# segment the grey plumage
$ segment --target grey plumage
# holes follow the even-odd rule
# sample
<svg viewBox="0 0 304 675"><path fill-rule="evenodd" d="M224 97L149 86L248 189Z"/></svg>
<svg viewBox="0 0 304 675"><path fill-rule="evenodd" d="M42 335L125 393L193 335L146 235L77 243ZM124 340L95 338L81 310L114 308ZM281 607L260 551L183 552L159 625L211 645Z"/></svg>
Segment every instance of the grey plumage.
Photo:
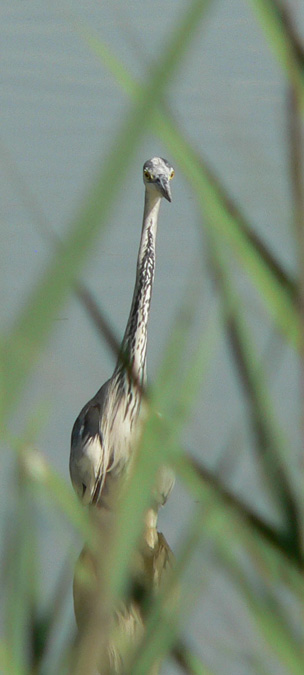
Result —
<svg viewBox="0 0 304 675"><path fill-rule="evenodd" d="M97 635L106 636L104 648L100 653L101 661L98 671L104 675L112 674L119 675L128 672L136 651L144 637L146 613L160 591L165 589L169 581L173 565L173 554L163 534L158 532L152 549L145 541L134 552L130 573L130 583L128 597L125 602L120 602L111 616L100 614L96 609L95 604L100 592L100 580L103 576L102 562L87 545L83 548L76 564L73 586L74 606L76 622L81 636L85 632L94 612L94 629ZM174 586L167 592L166 603L167 620L171 617L175 617L178 608L179 594L178 589ZM149 671L149 675L158 675L160 664L159 659Z"/></svg>
<svg viewBox="0 0 304 675"><path fill-rule="evenodd" d="M115 484L125 474L140 431L140 415L142 407L142 391L146 378L146 363L147 329L155 266L155 247L159 208L162 196L171 201L170 181L174 174L173 169L166 160L156 157L146 162L143 168L143 175L145 187L145 202L142 231L137 263L136 280L131 308L121 347L121 355L117 362L112 376L82 409L74 425L71 438L70 471L71 479L75 490L84 504L96 504L100 507L112 508L116 497ZM165 502L171 490L174 480L170 469L164 468L159 471L159 482L155 492L155 500L158 505ZM152 516L147 527L156 527Z"/></svg>

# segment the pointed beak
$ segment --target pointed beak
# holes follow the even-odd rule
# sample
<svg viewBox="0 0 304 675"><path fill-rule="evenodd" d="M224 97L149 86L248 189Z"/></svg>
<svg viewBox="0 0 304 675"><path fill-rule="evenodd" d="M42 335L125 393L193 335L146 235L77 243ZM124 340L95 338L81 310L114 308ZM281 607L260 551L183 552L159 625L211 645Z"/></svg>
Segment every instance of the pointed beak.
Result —
<svg viewBox="0 0 304 675"><path fill-rule="evenodd" d="M160 190L163 197L164 197L170 202L172 201L170 185L169 180L166 176L161 176L159 179Z"/></svg>

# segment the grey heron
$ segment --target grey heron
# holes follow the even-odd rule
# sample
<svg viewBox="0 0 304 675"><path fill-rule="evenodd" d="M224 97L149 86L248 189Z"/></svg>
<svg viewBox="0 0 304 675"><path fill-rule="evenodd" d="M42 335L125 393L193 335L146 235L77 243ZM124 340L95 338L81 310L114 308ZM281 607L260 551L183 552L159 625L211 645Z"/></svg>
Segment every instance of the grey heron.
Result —
<svg viewBox="0 0 304 675"><path fill-rule="evenodd" d="M121 355L118 359L112 376L86 404L82 409L73 426L71 441L70 464L70 473L73 486L77 494L85 505L92 504L109 511L115 509L116 489L118 481L127 471L140 428L140 413L142 406L142 394L146 379L146 365L147 331L155 266L155 248L160 201L163 197L171 203L170 182L174 175L174 170L167 160L155 157L145 162L143 169L143 177L145 188L145 195L143 221L137 263L136 280L130 312L121 347ZM156 508L150 510L146 520L147 528L153 531L156 526L157 508L165 502L172 488L174 480L171 470L165 467L160 470L154 495ZM151 546L155 543L152 535Z"/></svg>

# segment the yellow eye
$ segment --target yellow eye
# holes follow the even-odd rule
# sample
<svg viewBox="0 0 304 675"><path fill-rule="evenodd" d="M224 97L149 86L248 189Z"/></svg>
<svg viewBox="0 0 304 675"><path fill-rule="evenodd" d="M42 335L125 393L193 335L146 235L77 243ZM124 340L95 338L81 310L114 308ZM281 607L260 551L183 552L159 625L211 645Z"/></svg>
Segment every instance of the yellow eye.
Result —
<svg viewBox="0 0 304 675"><path fill-rule="evenodd" d="M146 168L144 171L144 173L145 177L149 180L153 179L152 178L151 174L150 173Z"/></svg>
<svg viewBox="0 0 304 675"><path fill-rule="evenodd" d="M174 177L175 173L176 172L172 169L171 175L170 176L170 180Z"/></svg>

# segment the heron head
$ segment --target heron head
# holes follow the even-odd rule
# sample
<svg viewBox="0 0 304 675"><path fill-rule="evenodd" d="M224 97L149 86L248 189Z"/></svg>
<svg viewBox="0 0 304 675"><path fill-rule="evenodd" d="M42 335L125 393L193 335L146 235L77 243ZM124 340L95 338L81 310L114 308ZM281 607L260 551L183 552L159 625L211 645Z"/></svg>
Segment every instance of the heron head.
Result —
<svg viewBox="0 0 304 675"><path fill-rule="evenodd" d="M170 181L174 175L174 170L167 160L159 157L155 157L145 162L143 169L143 180L147 190L155 192L159 194L159 196L164 197L171 203L171 196Z"/></svg>

